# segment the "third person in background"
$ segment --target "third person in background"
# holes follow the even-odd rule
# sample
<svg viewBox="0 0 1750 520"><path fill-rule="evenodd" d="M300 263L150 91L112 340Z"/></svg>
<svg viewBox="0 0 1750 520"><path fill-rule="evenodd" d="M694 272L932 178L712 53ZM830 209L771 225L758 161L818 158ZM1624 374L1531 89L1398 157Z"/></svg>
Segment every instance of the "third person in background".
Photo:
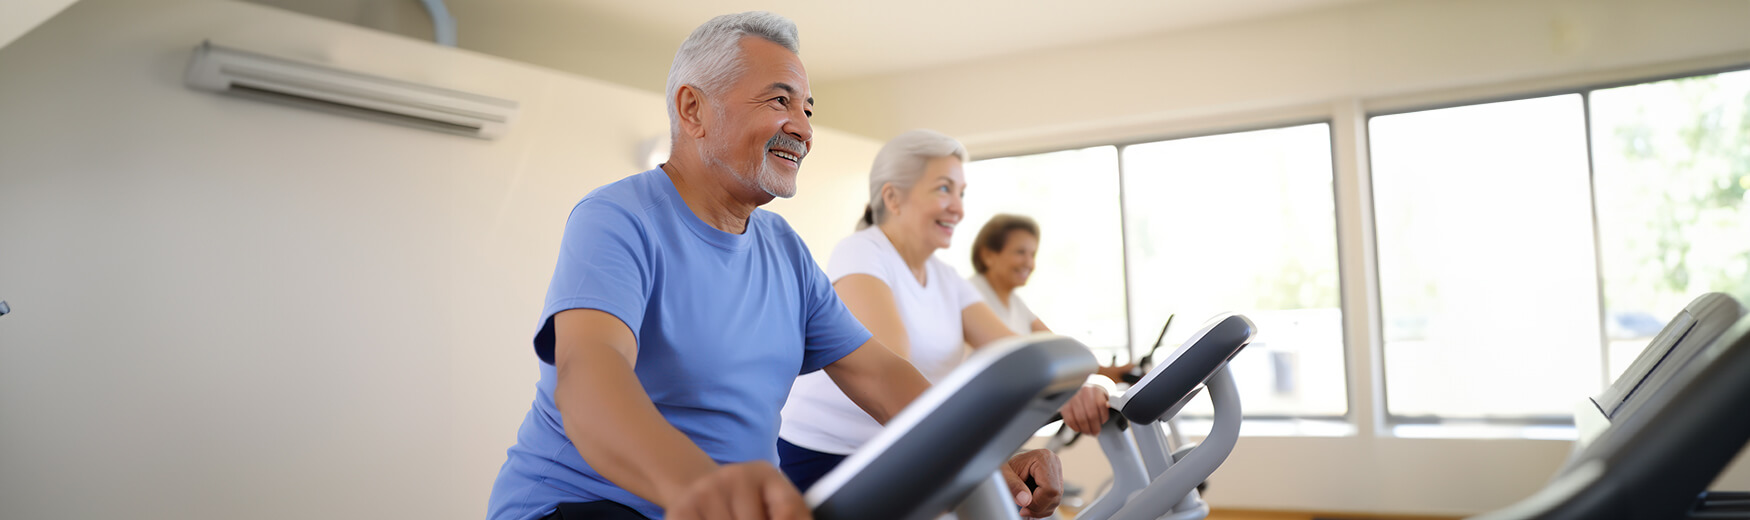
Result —
<svg viewBox="0 0 1750 520"><path fill-rule="evenodd" d="M1030 217L1008 214L996 214L982 227L975 239L971 259L975 272L968 280L1007 327L1017 334L1051 331L1014 291L1026 284L1034 268L1040 233L1037 223Z"/></svg>
<svg viewBox="0 0 1750 520"><path fill-rule="evenodd" d="M976 273L967 279L979 292L990 308L1010 330L1017 334L1051 331L1016 293L1017 289L1026 285L1033 271L1040 241L1040 228L1034 219L1023 215L997 214L984 224L975 238L970 259ZM1088 422L1097 417L1102 423L1105 418L1106 394L1084 387L1083 395L1065 407L1066 420L1073 429L1088 434L1097 434L1100 428L1097 422ZM1101 367L1097 373L1114 381L1121 381L1122 376L1135 368L1134 364ZM1099 411L1076 410L1087 419L1078 420L1066 412L1086 406L1099 407Z"/></svg>

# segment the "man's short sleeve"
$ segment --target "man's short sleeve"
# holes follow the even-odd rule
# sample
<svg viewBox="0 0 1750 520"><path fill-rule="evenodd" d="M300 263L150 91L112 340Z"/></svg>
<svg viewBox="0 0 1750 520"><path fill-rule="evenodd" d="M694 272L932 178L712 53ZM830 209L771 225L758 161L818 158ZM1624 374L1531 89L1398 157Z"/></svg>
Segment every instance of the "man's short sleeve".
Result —
<svg viewBox="0 0 1750 520"><path fill-rule="evenodd" d="M650 241L637 216L616 203L596 198L585 198L572 211L567 221L553 277L545 299L540 328L534 340L535 351L543 362L553 364L555 334L553 316L562 311L573 309L595 309L621 319L637 338L652 289L654 277Z"/></svg>
<svg viewBox="0 0 1750 520"><path fill-rule="evenodd" d="M799 269L803 277L805 324L805 356L799 375L819 370L843 357L874 337L855 317L837 296L830 281L812 260L803 262Z"/></svg>

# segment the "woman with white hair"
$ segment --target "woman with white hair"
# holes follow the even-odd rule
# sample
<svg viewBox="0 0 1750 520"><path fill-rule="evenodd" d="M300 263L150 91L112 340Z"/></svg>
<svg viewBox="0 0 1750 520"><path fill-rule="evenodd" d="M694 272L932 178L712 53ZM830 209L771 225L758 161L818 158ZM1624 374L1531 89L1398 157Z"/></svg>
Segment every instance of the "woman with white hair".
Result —
<svg viewBox="0 0 1750 520"><path fill-rule="evenodd" d="M999 338L1014 335L969 282L932 254L948 246L963 216L962 201L966 185L963 167L969 154L959 141L935 131L913 130L892 139L877 154L870 172L870 197L857 231L837 244L825 270L841 300L879 342L911 362L932 383L952 371L965 357L965 344L977 349ZM824 372L817 372L798 377L782 412L778 447L781 469L803 491L881 430L881 425L850 401ZM1085 392L1063 410L1067 421L1098 424L1106 419L1105 396Z"/></svg>

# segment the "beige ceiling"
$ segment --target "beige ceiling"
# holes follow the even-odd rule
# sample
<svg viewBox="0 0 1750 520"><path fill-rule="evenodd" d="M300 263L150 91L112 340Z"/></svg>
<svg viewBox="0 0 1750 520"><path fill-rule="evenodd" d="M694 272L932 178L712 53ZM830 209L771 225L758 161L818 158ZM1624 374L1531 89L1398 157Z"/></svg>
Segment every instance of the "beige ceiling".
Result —
<svg viewBox="0 0 1750 520"><path fill-rule="evenodd" d="M855 2L838 0L658 0L447 0L458 25L459 47L650 90L660 90L674 49L690 30L714 15L758 8L791 17L801 29L805 61L814 82L821 83L1053 48L1092 43L1332 7L1362 0L888 0ZM249 0L257 3L422 38L430 38L430 22L417 0Z"/></svg>
<svg viewBox="0 0 1750 520"><path fill-rule="evenodd" d="M592 0L546 0L551 4L569 7L646 30L663 41L678 41L705 19L727 12L762 9L785 15L799 23L813 75L829 80L965 61L978 58L1136 36L1248 18L1274 15L1351 2L1347 0L894 0L863 1L781 0L752 1L690 0L643 2ZM450 0L454 4L500 2L496 0Z"/></svg>

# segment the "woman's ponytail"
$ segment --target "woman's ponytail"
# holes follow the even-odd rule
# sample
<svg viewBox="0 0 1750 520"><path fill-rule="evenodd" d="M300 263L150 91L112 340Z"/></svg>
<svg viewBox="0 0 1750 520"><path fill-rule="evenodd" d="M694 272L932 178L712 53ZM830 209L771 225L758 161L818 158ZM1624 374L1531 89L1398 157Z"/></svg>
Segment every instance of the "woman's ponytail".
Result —
<svg viewBox="0 0 1750 520"><path fill-rule="evenodd" d="M865 210L857 226L858 230L866 229L874 224L873 210L871 205L866 205Z"/></svg>

